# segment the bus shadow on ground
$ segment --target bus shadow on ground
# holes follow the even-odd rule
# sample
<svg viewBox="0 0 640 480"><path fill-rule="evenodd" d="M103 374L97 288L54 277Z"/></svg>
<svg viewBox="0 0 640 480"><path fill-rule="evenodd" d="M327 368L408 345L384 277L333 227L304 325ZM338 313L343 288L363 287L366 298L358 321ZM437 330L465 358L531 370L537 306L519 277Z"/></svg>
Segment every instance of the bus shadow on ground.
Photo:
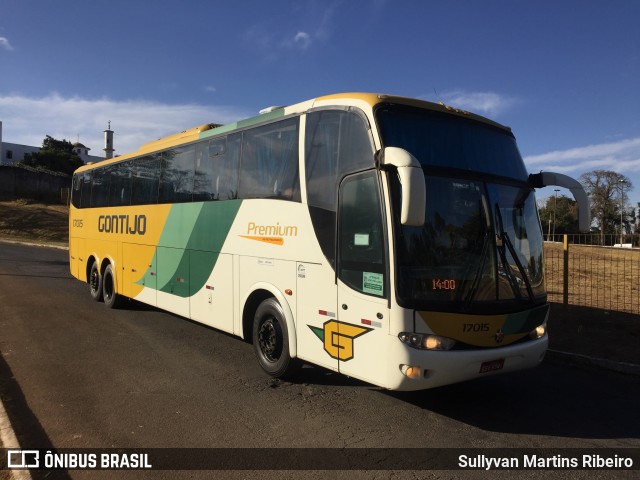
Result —
<svg viewBox="0 0 640 480"><path fill-rule="evenodd" d="M31 410L20 386L14 377L10 367L0 354L0 397L19 444L24 448L33 448L53 450L52 442L36 416ZM31 470L30 474L32 479L36 480L48 478L55 478L49 476L51 472L42 470ZM66 480L71 478L66 470L58 470L54 473L56 479ZM3 448L17 447L15 445L0 445ZM6 478L14 478L10 475Z"/></svg>
<svg viewBox="0 0 640 480"><path fill-rule="evenodd" d="M631 419L630 414L637 409L637 400L640 396L640 377L630 376L597 370L554 365L546 362L536 369L496 376L419 392L383 392L400 400L487 431L514 434L523 434L592 439L640 439L640 423Z"/></svg>
<svg viewBox="0 0 640 480"><path fill-rule="evenodd" d="M550 343L550 349L575 354L585 355L594 358L640 365L640 316L624 312L555 303L551 303L550 317L548 322Z"/></svg>

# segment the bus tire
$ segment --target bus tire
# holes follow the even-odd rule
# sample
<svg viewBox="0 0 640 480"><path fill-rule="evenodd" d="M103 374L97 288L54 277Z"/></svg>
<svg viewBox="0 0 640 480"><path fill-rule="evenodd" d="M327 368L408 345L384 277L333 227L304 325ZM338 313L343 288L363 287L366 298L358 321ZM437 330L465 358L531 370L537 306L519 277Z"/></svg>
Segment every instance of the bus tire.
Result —
<svg viewBox="0 0 640 480"><path fill-rule="evenodd" d="M121 297L117 294L116 289L115 275L114 274L112 264L108 264L102 276L103 298L105 304L110 308L117 308L120 303Z"/></svg>
<svg viewBox="0 0 640 480"><path fill-rule="evenodd" d="M103 297L103 280L99 267L98 262L94 260L90 270L88 282L89 284L89 289L92 299L98 302L102 301Z"/></svg>
<svg viewBox="0 0 640 480"><path fill-rule="evenodd" d="M274 377L279 378L288 376L297 370L298 364L296 359L291 358L289 351L289 340L285 317L281 306L275 298L268 298L259 305L254 316L253 333L253 345L259 364L265 372Z"/></svg>

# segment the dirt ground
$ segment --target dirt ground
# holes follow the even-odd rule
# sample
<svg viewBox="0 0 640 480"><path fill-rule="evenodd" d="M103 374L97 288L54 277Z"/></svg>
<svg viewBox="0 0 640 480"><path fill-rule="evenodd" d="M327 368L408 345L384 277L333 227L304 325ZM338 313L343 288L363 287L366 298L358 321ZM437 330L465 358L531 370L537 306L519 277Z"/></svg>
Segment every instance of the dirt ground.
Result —
<svg viewBox="0 0 640 480"><path fill-rule="evenodd" d="M18 200L14 201L0 201L0 239L24 241L32 243L53 244L60 246L68 246L68 207L64 205L47 205L26 200Z"/></svg>
<svg viewBox="0 0 640 480"><path fill-rule="evenodd" d="M583 355L595 358L627 363L640 364L640 316L613 310L570 305L566 306L552 301L549 323L550 349ZM68 246L68 207L63 205L47 205L21 200L0 202L0 239L24 241L32 243L53 244L61 246ZM548 282L549 291L553 291L553 282ZM556 299L551 295L550 300Z"/></svg>

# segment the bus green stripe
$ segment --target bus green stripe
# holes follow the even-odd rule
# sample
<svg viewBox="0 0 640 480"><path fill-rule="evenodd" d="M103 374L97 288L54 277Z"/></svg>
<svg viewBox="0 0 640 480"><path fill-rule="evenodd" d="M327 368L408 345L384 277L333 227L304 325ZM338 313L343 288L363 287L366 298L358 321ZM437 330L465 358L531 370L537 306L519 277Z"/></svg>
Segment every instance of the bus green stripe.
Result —
<svg viewBox="0 0 640 480"><path fill-rule="evenodd" d="M200 290L208 279L213 269L242 203L242 200L229 200L231 201L205 203L201 211L190 239L187 248L192 251L199 251L198 262L191 262L190 283L191 296Z"/></svg>
<svg viewBox="0 0 640 480"><path fill-rule="evenodd" d="M273 111L236 122L201 132L199 136L200 139L216 136L236 130L245 128L262 123L276 119L280 117L284 116L284 108L280 108Z"/></svg>
<svg viewBox="0 0 640 480"><path fill-rule="evenodd" d="M172 207L164 226L156 251L156 255L158 259L157 290L183 297L188 297L201 289L209 277L212 271L242 202L240 199L222 202L211 202L191 204L177 204ZM189 275L189 287L176 282L176 277ZM190 262L190 251L198 251L198 262ZM148 271L143 278L148 277Z"/></svg>

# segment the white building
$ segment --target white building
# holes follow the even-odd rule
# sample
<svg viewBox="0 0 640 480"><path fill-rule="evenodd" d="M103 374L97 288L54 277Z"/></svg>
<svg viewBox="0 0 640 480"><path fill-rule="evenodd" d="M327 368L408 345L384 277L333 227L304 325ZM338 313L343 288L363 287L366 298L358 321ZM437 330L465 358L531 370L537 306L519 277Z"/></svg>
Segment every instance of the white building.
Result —
<svg viewBox="0 0 640 480"><path fill-rule="evenodd" d="M0 121L0 165L11 165L23 159L26 154L38 152L41 149L38 147L30 146L12 143L4 142L2 135L2 121Z"/></svg>
<svg viewBox="0 0 640 480"><path fill-rule="evenodd" d="M19 144L4 142L2 134L2 121L0 121L0 165L12 165L22 160L26 154L36 153L40 151L41 147L23 145ZM92 150L81 143L77 142L73 144L73 151L82 159L84 163L104 161L105 157L90 155L88 151ZM113 153L113 133L110 128L105 131L105 142L105 153L108 155ZM112 158L108 156L105 158Z"/></svg>
<svg viewBox="0 0 640 480"><path fill-rule="evenodd" d="M106 159L105 158L91 155L88 153L91 149L79 142L73 143L73 152L80 157L80 158L85 164L88 163L98 162Z"/></svg>

